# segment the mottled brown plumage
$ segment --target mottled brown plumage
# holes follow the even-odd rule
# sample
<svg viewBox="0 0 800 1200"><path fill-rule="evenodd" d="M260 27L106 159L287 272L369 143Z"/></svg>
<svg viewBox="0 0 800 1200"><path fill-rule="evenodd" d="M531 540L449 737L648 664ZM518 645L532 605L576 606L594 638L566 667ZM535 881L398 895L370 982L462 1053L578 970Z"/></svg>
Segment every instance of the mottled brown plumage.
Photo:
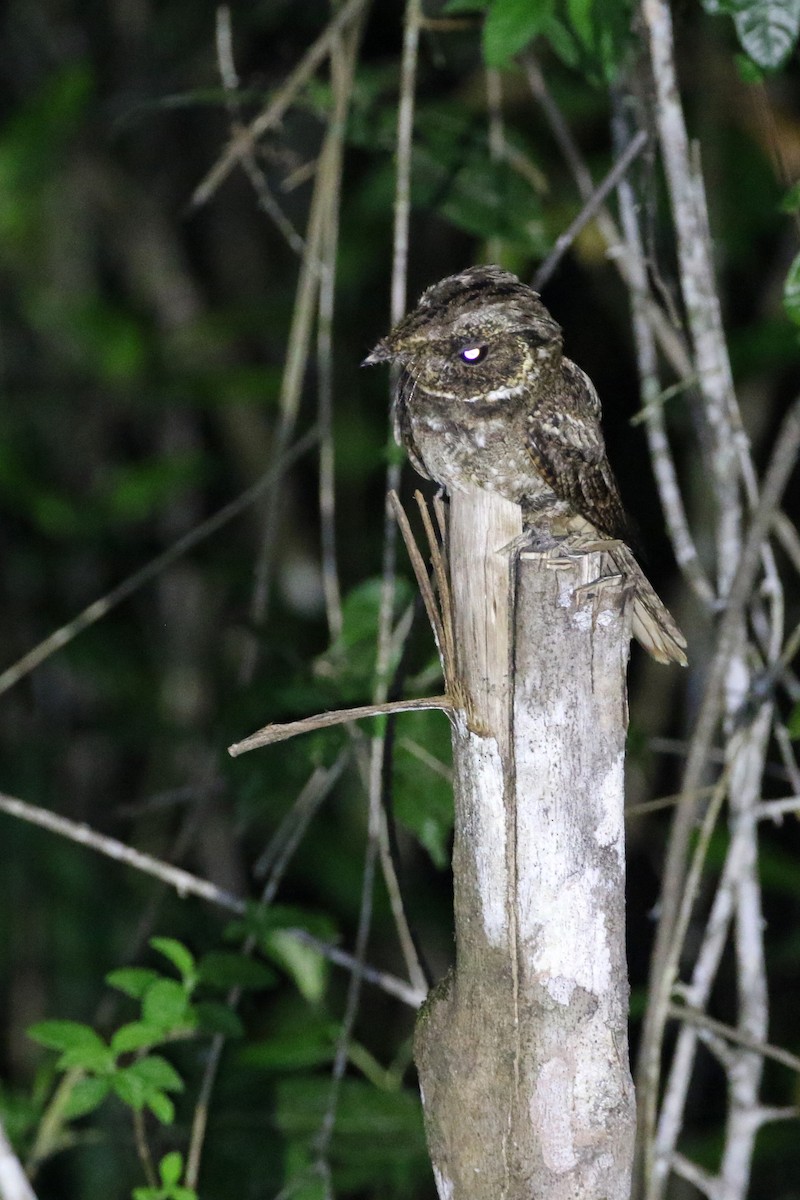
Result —
<svg viewBox="0 0 800 1200"><path fill-rule="evenodd" d="M379 344L365 362L397 361L401 366L395 409L395 433L417 470L449 491L479 487L493 490L522 506L524 527L540 538L572 541L605 540L617 569L628 579L633 595L633 634L658 661L686 663L685 640L640 568L628 544L631 536L615 478L608 462L600 423L601 407L595 388L583 371L563 355L561 330L533 290L499 267L483 265L447 278L425 291L417 307Z"/></svg>

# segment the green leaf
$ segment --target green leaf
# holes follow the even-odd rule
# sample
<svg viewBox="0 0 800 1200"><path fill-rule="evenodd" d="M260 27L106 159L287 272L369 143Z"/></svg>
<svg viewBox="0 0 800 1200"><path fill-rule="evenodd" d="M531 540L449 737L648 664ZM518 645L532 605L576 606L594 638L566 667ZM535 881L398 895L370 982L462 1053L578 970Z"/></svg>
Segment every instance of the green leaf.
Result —
<svg viewBox="0 0 800 1200"><path fill-rule="evenodd" d="M150 1089L145 1081L140 1078L129 1067L119 1069L111 1078L111 1085L116 1095L129 1107L138 1112L142 1109L148 1096Z"/></svg>
<svg viewBox="0 0 800 1200"><path fill-rule="evenodd" d="M493 0L483 27L483 52L486 63L491 67L504 67L513 56L522 50L541 32L553 12L552 0Z"/></svg>
<svg viewBox="0 0 800 1200"><path fill-rule="evenodd" d="M116 1056L133 1051L146 1048L159 1043L164 1039L164 1028L157 1024L138 1021L129 1023L119 1028L111 1038L111 1049Z"/></svg>
<svg viewBox="0 0 800 1200"><path fill-rule="evenodd" d="M249 989L262 989L272 987L277 981L276 973L264 964L248 956L231 952L218 951L206 954L198 964L198 977L204 983L222 989L237 987Z"/></svg>
<svg viewBox="0 0 800 1200"><path fill-rule="evenodd" d="M134 999L141 999L145 992L160 976L158 972L147 968L121 968L106 974L106 983Z"/></svg>
<svg viewBox="0 0 800 1200"><path fill-rule="evenodd" d="M567 0L567 11L572 29L587 50L594 46L594 33L593 10L597 0Z"/></svg>
<svg viewBox="0 0 800 1200"><path fill-rule="evenodd" d="M767 69L775 69L785 61L794 49L800 33L800 0L740 0L734 4L733 19L741 46L758 66Z"/></svg>
<svg viewBox="0 0 800 1200"><path fill-rule="evenodd" d="M764 71L759 67L746 54L738 54L734 56L734 60L739 78L746 84L759 84L763 83L765 75Z"/></svg>
<svg viewBox="0 0 800 1200"><path fill-rule="evenodd" d="M154 1092L148 1096L146 1105L162 1124L172 1124L175 1116L175 1108L173 1103L168 1096L163 1093L158 1092Z"/></svg>
<svg viewBox="0 0 800 1200"><path fill-rule="evenodd" d="M28 1029L28 1036L40 1044L52 1049L65 1051L84 1048L88 1050L93 1048L106 1049L105 1044L96 1032L86 1024L68 1020L46 1020L35 1024Z"/></svg>
<svg viewBox="0 0 800 1200"><path fill-rule="evenodd" d="M99 1106L109 1093L111 1089L111 1080L107 1077L88 1076L78 1079L73 1086L66 1101L63 1112L66 1119L71 1120L84 1116L93 1111Z"/></svg>
<svg viewBox="0 0 800 1200"><path fill-rule="evenodd" d="M193 1024L190 1002L183 984L170 979L159 979L145 993L142 1003L142 1014L144 1022L159 1027L164 1031L172 1032Z"/></svg>
<svg viewBox="0 0 800 1200"><path fill-rule="evenodd" d="M476 11L483 12L489 7L491 0L448 0L441 12L448 14L454 14L474 12Z"/></svg>
<svg viewBox="0 0 800 1200"><path fill-rule="evenodd" d="M161 1160L159 1167L159 1173L162 1183L168 1187L179 1183L183 1170L183 1157L179 1152L174 1151L165 1155Z"/></svg>
<svg viewBox="0 0 800 1200"><path fill-rule="evenodd" d="M328 975L328 963L317 950L298 941L289 931L279 930L267 935L263 943L264 951L288 973L303 997L310 1003L317 1003L323 996Z"/></svg>
<svg viewBox="0 0 800 1200"><path fill-rule="evenodd" d="M108 1046L90 1026L77 1022L62 1020L41 1022L31 1027L28 1032L33 1039L50 1048L62 1051L57 1066L63 1070L78 1068L101 1074L113 1067L114 1058Z"/></svg>
<svg viewBox="0 0 800 1200"><path fill-rule="evenodd" d="M796 740L800 739L800 702L793 707L789 717L786 726L789 736L792 740Z"/></svg>
<svg viewBox="0 0 800 1200"><path fill-rule="evenodd" d="M187 947L177 940L169 937L155 937L150 939L150 945L172 963L186 982L193 986L196 977L196 966L194 957Z"/></svg>
<svg viewBox="0 0 800 1200"><path fill-rule="evenodd" d="M785 311L794 324L800 325L800 254L798 254L791 264L784 284L783 301Z"/></svg>
<svg viewBox="0 0 800 1200"><path fill-rule="evenodd" d="M159 1091L183 1091L185 1086L181 1077L172 1065L160 1055L148 1055L132 1064L128 1069L129 1075L133 1075L142 1080L145 1085Z"/></svg>

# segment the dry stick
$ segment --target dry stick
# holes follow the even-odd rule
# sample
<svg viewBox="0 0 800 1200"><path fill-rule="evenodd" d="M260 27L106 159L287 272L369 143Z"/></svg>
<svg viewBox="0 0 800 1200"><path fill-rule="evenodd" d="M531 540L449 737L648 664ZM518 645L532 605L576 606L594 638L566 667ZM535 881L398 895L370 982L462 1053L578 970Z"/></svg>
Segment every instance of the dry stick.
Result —
<svg viewBox="0 0 800 1200"><path fill-rule="evenodd" d="M760 820L770 820L777 824L782 824L782 820L785 815L797 813L800 809L800 794L789 797L760 803L755 810L756 817Z"/></svg>
<svg viewBox="0 0 800 1200"><path fill-rule="evenodd" d="M230 7L222 4L217 10L216 21L216 47L218 68L226 95L226 101L231 119L231 131L234 141L241 138L245 131L238 100L239 79L234 63ZM266 179L255 158L254 146L251 141L242 151L240 162L252 185L260 207L273 222L290 247L301 258L305 248L304 242L273 196Z"/></svg>
<svg viewBox="0 0 800 1200"><path fill-rule="evenodd" d="M179 558L247 509L285 473L287 469L312 447L318 437L318 429L314 427L294 444L260 479L238 497L179 539L171 546L102 597L88 606L70 622L55 631L15 663L0 674L0 695L32 671L53 653L60 649L159 574Z"/></svg>
<svg viewBox="0 0 800 1200"><path fill-rule="evenodd" d="M443 668L445 663L445 634L443 621L424 562L417 545L406 514L395 491L390 491L389 501L402 534L433 633Z"/></svg>
<svg viewBox="0 0 800 1200"><path fill-rule="evenodd" d="M619 195L620 216L632 276L630 293L633 329L647 440L661 502L676 560L690 586L706 608L712 611L716 608L716 596L703 568L689 526L665 425L658 371L658 358L653 330L647 318L645 307L648 285L633 189L629 181L625 179L620 182Z"/></svg>
<svg viewBox="0 0 800 1200"><path fill-rule="evenodd" d="M303 57L277 94L267 106L250 124L245 130L231 141L216 164L196 189L191 200L192 209L199 207L207 202L242 157L264 133L277 126L301 89L311 78L329 53L340 31L352 22L366 4L368 0L351 0L337 11L327 26Z"/></svg>
<svg viewBox="0 0 800 1200"><path fill-rule="evenodd" d="M676 806L684 793L680 792L646 801L626 805L625 812L626 817L636 817ZM697 789L697 799L704 799L713 795L716 785L711 785Z"/></svg>
<svg viewBox="0 0 800 1200"><path fill-rule="evenodd" d="M681 1022L690 1024L696 1027L701 1037L704 1030L716 1035L728 1042L744 1048L787 1067L800 1074L800 1057L784 1049L748 1036L740 1030L710 1017L703 1011L687 1005L671 1003L668 1007L668 1016Z"/></svg>
<svg viewBox="0 0 800 1200"><path fill-rule="evenodd" d="M306 733L366 718L404 712L440 709L448 713L452 711L453 705L450 696L436 696L424 698L384 702L340 710L335 710L283 724L270 724L241 741L230 746L227 751L233 758L243 753Z"/></svg>
<svg viewBox="0 0 800 1200"><path fill-rule="evenodd" d="M580 212L556 241L554 247L536 271L532 285L535 290L540 291L549 281L566 252L589 221L595 217L609 195L619 183L633 162L647 144L648 136L646 130L640 130L629 143L600 184L593 191Z"/></svg>
<svg viewBox="0 0 800 1200"><path fill-rule="evenodd" d="M709 669L703 701L695 725L696 732L691 745L684 775L682 798L677 808L665 865L662 889L662 914L657 931L651 971L651 1000L645 1017L638 1074L642 1108L644 1146L652 1138L658 1089L660 1049L673 978L665 966L675 955L674 940L685 877L686 854L695 824L697 809L697 795L722 707L722 687L745 608L754 583L761 555L761 548L791 472L800 446L800 403L794 402L781 427L773 451L758 506L754 513L720 623L716 650Z"/></svg>
<svg viewBox="0 0 800 1200"><path fill-rule="evenodd" d="M284 875L288 861L305 833L311 821L339 779L350 758L350 748L344 748L330 768L316 767L253 867L253 875L257 878L266 878L261 902L271 902L277 890L277 883Z"/></svg>
<svg viewBox="0 0 800 1200"><path fill-rule="evenodd" d="M51 831L161 880L176 891L181 898L194 895L238 916L246 915L248 907L247 901L180 868L174 867L128 846L116 839L100 834L86 826L5 794L0 794L0 811ZM300 929L286 931L295 940L315 950L326 959L350 971L414 1008L418 1008L426 996L424 992L413 988L397 977L359 962L354 956L320 940Z"/></svg>
<svg viewBox="0 0 800 1200"><path fill-rule="evenodd" d="M449 576L449 566L446 556L446 535L441 532L444 515L443 507L437 513L442 541L441 547L433 530L428 507L421 492L416 490L414 496L423 522L440 599L444 657L443 666L448 694L454 694L457 675L455 657L455 638L453 624L452 597ZM437 496L435 501L441 505L441 499Z"/></svg>
<svg viewBox="0 0 800 1200"><path fill-rule="evenodd" d="M741 547L741 507L738 494L739 476L736 437L741 431L713 269L703 182L692 155L680 102L674 64L670 12L665 0L643 0L641 11L649 46L655 91L655 115L675 226L682 293L694 350L695 366L712 443L712 470L719 506L717 539L719 591L727 594Z"/></svg>
<svg viewBox="0 0 800 1200"><path fill-rule="evenodd" d="M675 1153L673 1160L673 1166L676 1173L683 1178L711 1200L722 1200L718 1182L710 1173L680 1154Z"/></svg>

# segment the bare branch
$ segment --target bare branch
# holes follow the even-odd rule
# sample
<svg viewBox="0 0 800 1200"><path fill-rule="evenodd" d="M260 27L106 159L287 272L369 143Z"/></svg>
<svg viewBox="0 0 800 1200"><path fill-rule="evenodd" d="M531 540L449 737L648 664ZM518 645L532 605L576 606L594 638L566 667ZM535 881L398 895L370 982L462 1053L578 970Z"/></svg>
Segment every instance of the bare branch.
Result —
<svg viewBox="0 0 800 1200"><path fill-rule="evenodd" d="M660 499L677 561L690 585L707 608L714 608L716 600L714 591L703 570L689 526L666 430L659 382L658 359L654 333L646 313L646 303L649 291L633 190L628 180L622 180L619 191L620 214L628 251L632 285L630 289L633 328L647 439Z"/></svg>
<svg viewBox="0 0 800 1200"><path fill-rule="evenodd" d="M594 218L610 194L619 183L636 157L640 154L648 139L646 131L639 130L599 185L595 188L579 213L564 232L559 235L553 248L537 270L532 283L533 289L540 291L549 281L564 255L588 222Z"/></svg>
<svg viewBox="0 0 800 1200"><path fill-rule="evenodd" d="M800 1074L800 1057L780 1048L751 1037L740 1030L712 1018L702 1011L686 1005L672 1003L668 1007L668 1017L694 1025L700 1032L701 1039L704 1031L717 1035L728 1042L755 1052L762 1056L787 1067Z"/></svg>
<svg viewBox="0 0 800 1200"><path fill-rule="evenodd" d="M175 890L181 898L194 895L239 916L246 914L247 901L207 881L132 848L117 840L98 833L86 826L4 794L0 794L0 811L51 831L161 880ZM412 1007L418 1008L426 995L394 976L359 962L351 955L316 938L302 929L291 929L286 931L291 937L314 949L328 960L351 971Z"/></svg>
<svg viewBox="0 0 800 1200"><path fill-rule="evenodd" d="M284 724L271 724L228 748L229 755L235 757L245 752L323 728L327 728L357 720L394 713L438 709L450 714L453 710L453 702L447 695L426 698L377 703L344 710L335 710Z"/></svg>
<svg viewBox="0 0 800 1200"><path fill-rule="evenodd" d="M247 150L268 130L276 127L302 87L309 81L317 69L329 54L337 36L365 7L367 0L349 0L335 14L325 29L312 45L271 102L246 128L231 141L216 164L196 189L191 200L191 208L198 208L207 202Z"/></svg>

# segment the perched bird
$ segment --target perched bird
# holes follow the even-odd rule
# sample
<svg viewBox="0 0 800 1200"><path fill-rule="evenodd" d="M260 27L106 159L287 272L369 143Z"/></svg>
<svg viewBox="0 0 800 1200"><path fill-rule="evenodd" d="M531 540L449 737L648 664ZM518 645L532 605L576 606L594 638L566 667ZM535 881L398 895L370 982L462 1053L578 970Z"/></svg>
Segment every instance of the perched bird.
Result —
<svg viewBox="0 0 800 1200"><path fill-rule="evenodd" d="M638 564L630 547L630 529L607 456L600 422L601 406L594 386L582 370L562 354L562 331L531 287L497 266L478 266L448 277L426 290L419 303L366 358L365 365L392 360L401 366L395 405L395 434L417 471L450 492L478 487L492 490L521 506L524 528L540 540L564 540L567 550L602 542L632 591L632 634L657 661L686 664L685 639Z"/></svg>

